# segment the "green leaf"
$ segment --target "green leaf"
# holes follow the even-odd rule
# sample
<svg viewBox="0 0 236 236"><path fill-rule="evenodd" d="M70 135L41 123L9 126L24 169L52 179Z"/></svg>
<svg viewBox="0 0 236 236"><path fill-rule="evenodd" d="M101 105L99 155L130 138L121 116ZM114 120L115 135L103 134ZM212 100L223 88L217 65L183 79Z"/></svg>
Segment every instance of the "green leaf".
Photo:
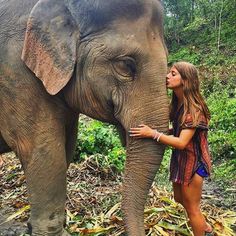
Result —
<svg viewBox="0 0 236 236"><path fill-rule="evenodd" d="M8 217L4 222L0 224L1 225L10 221L14 219L22 214L26 211L30 209L30 205L26 205L26 206L22 208L15 213Z"/></svg>
<svg viewBox="0 0 236 236"><path fill-rule="evenodd" d="M178 232L182 234L182 235L191 236L191 233L187 230L180 227L180 226L168 223L169 222L160 221L157 225L165 229L166 229Z"/></svg>

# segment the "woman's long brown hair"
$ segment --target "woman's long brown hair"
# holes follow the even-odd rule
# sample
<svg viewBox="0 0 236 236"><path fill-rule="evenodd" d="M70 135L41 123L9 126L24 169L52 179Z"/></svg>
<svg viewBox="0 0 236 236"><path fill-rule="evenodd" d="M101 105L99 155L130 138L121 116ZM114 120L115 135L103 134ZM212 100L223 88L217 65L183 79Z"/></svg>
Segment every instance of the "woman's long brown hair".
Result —
<svg viewBox="0 0 236 236"><path fill-rule="evenodd" d="M182 79L183 85L183 102L184 110L182 118L182 125L184 121L183 119L187 116L185 115L190 114L193 120L193 127L197 124L199 117L200 112L202 112L208 121L209 119L210 121L210 113L208 108L200 92L200 84L198 76L198 72L196 68L193 64L186 62L181 61L183 62L178 62L173 64L173 65L180 74ZM170 107L170 120L173 121L178 108L178 101L176 96L173 92Z"/></svg>

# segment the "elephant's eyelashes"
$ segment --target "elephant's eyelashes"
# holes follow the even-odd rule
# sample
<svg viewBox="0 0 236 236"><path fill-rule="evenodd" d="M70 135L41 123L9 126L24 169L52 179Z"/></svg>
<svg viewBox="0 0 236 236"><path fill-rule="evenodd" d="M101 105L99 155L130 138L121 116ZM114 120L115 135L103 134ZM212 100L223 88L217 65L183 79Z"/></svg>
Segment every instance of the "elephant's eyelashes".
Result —
<svg viewBox="0 0 236 236"><path fill-rule="evenodd" d="M124 80L130 80L134 79L135 76L137 71L136 70L136 64L134 59L129 57L122 57L124 58L119 58L113 61L113 67L116 73L117 73L121 76L122 76Z"/></svg>

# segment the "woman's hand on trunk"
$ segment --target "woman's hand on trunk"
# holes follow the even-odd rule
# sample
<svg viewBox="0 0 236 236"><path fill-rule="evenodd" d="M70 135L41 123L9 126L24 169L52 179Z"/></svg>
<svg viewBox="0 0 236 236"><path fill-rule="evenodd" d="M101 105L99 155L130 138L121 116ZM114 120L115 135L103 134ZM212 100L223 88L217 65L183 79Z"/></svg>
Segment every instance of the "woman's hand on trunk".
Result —
<svg viewBox="0 0 236 236"><path fill-rule="evenodd" d="M130 128L129 135L130 137L141 138L154 138L156 134L156 130L153 129L146 125L143 124L139 125L140 126L134 128Z"/></svg>

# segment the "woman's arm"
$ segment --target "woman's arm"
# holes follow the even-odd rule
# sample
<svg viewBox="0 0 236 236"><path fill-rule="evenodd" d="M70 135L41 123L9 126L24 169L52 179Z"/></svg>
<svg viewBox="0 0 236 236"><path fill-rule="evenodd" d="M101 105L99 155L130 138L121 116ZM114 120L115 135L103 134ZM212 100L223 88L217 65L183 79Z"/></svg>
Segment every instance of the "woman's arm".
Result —
<svg viewBox="0 0 236 236"><path fill-rule="evenodd" d="M197 129L192 128L190 129L186 129L182 130L179 137L174 137L176 136L162 134L159 132L155 130L150 128L149 126L143 125L139 125L139 127L137 128L131 128L129 132L131 137L140 138L149 138L160 137L159 140L162 143L166 145L168 145L177 149L184 149L188 144L192 138L196 130Z"/></svg>

